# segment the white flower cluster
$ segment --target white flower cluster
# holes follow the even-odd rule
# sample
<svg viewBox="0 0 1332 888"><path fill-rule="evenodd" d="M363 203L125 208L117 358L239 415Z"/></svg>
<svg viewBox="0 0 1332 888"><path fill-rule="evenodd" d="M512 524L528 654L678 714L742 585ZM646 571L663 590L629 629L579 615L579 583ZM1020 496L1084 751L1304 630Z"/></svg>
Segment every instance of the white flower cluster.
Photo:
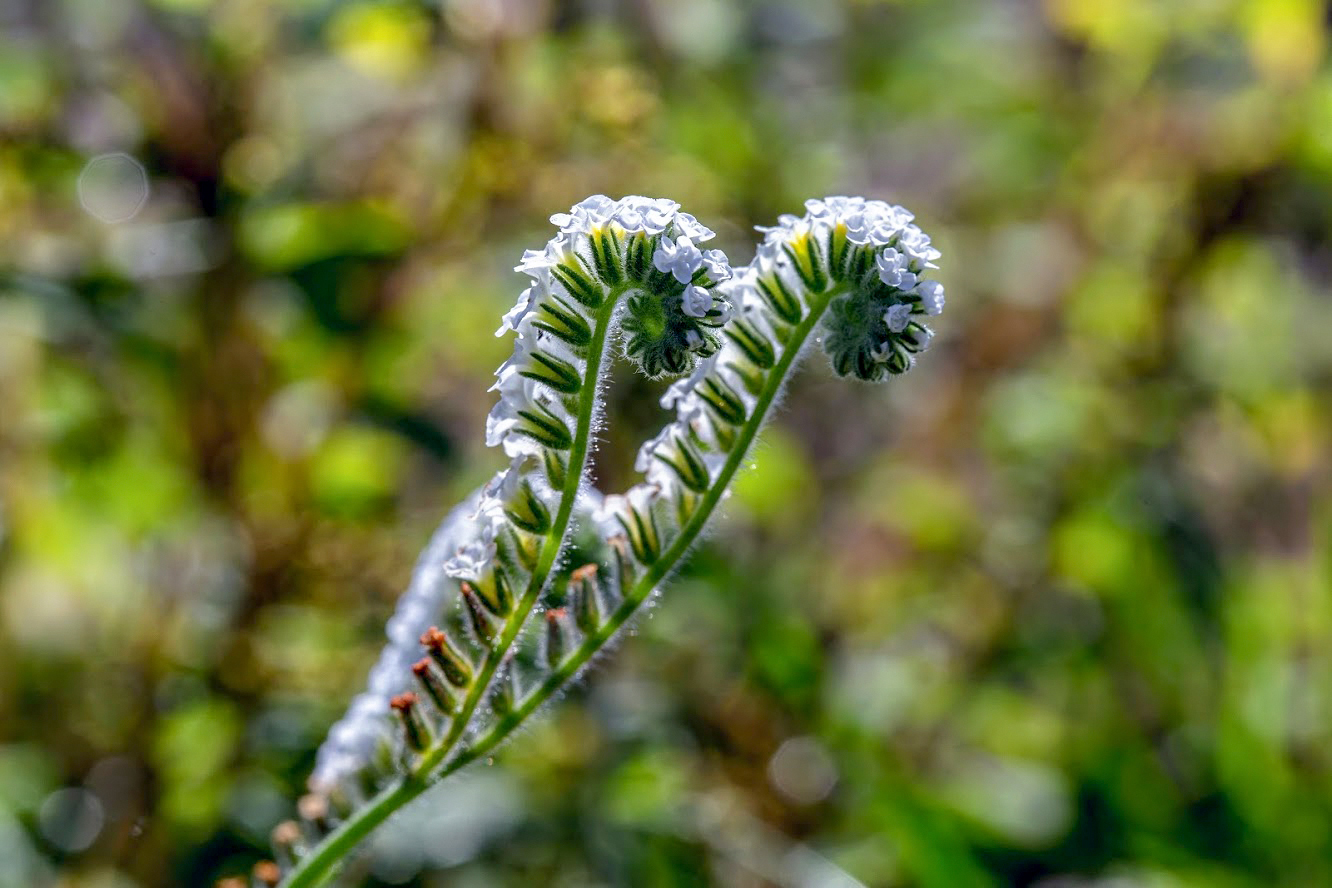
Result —
<svg viewBox="0 0 1332 888"><path fill-rule="evenodd" d="M792 257L794 244L813 244L815 260L831 278L861 273L857 260L860 255L872 256L872 266L864 271L884 286L893 301L881 307L886 332L891 335L875 344L867 353L882 364L900 358L899 370L914 363L914 354L927 348L933 334L918 317L940 315L946 302L943 285L925 277L941 256L928 235L913 223L914 216L904 208L881 201L854 197L837 196L806 201L805 216L782 215L777 226L759 229L767 234L752 266L756 274L774 276L795 291L801 288L801 267ZM838 251L839 237L849 246Z"/></svg>
<svg viewBox="0 0 1332 888"><path fill-rule="evenodd" d="M783 350L787 330L809 314L808 296L840 285L842 293L878 304L889 339L864 349L870 361L909 367L915 353L927 347L932 333L916 318L941 313L944 303L943 286L923 277L940 255L903 207L857 197L832 197L807 201L805 216L783 215L775 227L758 229L767 234L753 262L720 288L730 303L739 307L721 350L699 363L693 373L669 386L661 405L676 412L675 419L641 447L634 466L646 479L623 496L606 497L600 519L606 532L618 528L634 542L635 528L656 529L656 519L672 514L665 504L673 503L679 516L687 502L713 484L734 445L736 429L750 417L757 406L755 393ZM845 322L854 338L868 335L860 315L850 311ZM660 261L675 262L682 251L673 249Z"/></svg>
<svg viewBox="0 0 1332 888"><path fill-rule="evenodd" d="M834 196L805 201L807 213L801 217L790 214L780 215L777 226L757 228L766 235L755 260L755 266L761 271L770 270L781 262L784 246L800 236L807 234L818 243L826 243L831 231L840 225L845 227L845 238L851 245L871 248L880 280L889 286L921 295L932 309L924 313L938 315L943 307L943 288L936 282L923 282L921 276L927 269L936 269L935 261L942 255L931 244L931 238L913 223L914 215L901 206L859 197ZM927 295L918 291L923 285Z"/></svg>
<svg viewBox="0 0 1332 888"><path fill-rule="evenodd" d="M636 234L652 239L656 246L647 259L651 267L685 285L680 308L689 317L702 318L715 308L722 308L723 324L730 308L706 288L692 284L698 270L705 269L716 284L730 276L730 266L724 254L716 250L701 251L697 245L714 237L714 233L670 200L631 196L616 200L597 194L550 218L560 231L541 251L527 250L516 269L533 279L495 333L517 332L514 355L499 368L493 389L501 398L487 420L487 446L502 446L510 456L538 452L540 447L559 444L560 428L569 429L573 419L561 396L576 392L587 369L581 350L595 322L595 313L612 282L604 277L630 274L629 261L623 254Z"/></svg>

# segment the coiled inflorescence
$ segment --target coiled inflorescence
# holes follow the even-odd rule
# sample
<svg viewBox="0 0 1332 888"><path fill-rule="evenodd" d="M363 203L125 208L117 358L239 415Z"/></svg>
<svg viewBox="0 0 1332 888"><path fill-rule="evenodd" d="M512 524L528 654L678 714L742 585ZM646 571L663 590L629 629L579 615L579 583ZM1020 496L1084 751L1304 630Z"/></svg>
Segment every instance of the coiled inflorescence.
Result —
<svg viewBox="0 0 1332 888"><path fill-rule="evenodd" d="M676 419L642 447L635 466L647 479L623 496L607 497L600 514L605 528L624 532L636 557L649 564L689 521L740 445L750 443L742 432L765 412L814 322L821 325L823 346L836 373L874 382L909 370L933 336L921 319L943 311L944 287L924 276L940 255L904 208L861 198L831 197L807 202L805 216L783 215L775 227L758 229L766 234L753 262L723 286L724 294L738 307L735 319L725 328L725 347L699 364L690 376L671 385L661 405L676 412Z"/></svg>
<svg viewBox="0 0 1332 888"><path fill-rule="evenodd" d="M731 277L730 263L720 251L698 249L714 234L672 201L634 196L617 201L596 195L551 218L559 230L542 251L528 251L516 269L533 278L496 333L516 332L513 355L496 372L499 400L486 421L486 444L503 448L512 463L443 523L421 560L411 586L388 625L389 644L371 674L368 689L358 696L319 752L312 783L319 792L357 797L375 786L377 774L392 773L425 733L440 734L439 722L472 715L466 701L481 671L472 664L495 649L509 620L525 618L575 512L589 516L601 497L581 486L589 432L597 405L596 390L612 322L618 316L625 355L650 375L684 372L720 347L717 331L731 317L731 304L716 288ZM488 703L502 708L514 690L516 670L509 668ZM452 627L443 628L446 599L459 601ZM422 694L409 705L389 705L414 685Z"/></svg>
<svg viewBox="0 0 1332 888"><path fill-rule="evenodd" d="M533 278L497 333L516 332L514 353L496 373L499 402L486 421L486 443L503 448L511 463L445 521L427 549L388 629L389 642L369 681L320 751L312 783L321 813L339 803L346 820L315 846L301 851L287 884L311 885L368 831L432 782L493 749L609 643L696 540L744 460L779 393L816 330L837 374L878 381L910 369L933 335L922 320L943 310L943 287L925 277L939 254L903 208L860 198L834 197L807 202L804 216L783 216L766 234L749 266L732 271L723 253L698 249L713 234L671 201L636 197L615 201L597 195L552 218L559 231L543 251L528 251L517 269ZM591 437L601 407L598 388L617 323L622 353L648 376L680 375L661 400L675 417L640 449L636 466L645 479L622 495L603 497L584 482Z"/></svg>

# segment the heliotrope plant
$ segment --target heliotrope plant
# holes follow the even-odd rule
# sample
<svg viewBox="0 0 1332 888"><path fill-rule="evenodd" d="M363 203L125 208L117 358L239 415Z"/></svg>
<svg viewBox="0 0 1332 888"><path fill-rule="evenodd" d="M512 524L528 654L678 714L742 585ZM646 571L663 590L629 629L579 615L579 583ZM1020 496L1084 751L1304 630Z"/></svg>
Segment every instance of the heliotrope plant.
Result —
<svg viewBox="0 0 1332 888"><path fill-rule="evenodd" d="M803 216L784 215L769 229L749 266L733 268L721 251L700 249L714 234L669 199L591 197L550 220L560 229L542 251L527 251L517 269L533 278L496 334L516 333L513 355L496 372L499 401L486 422L486 440L510 457L510 464L445 519L418 562L410 587L387 625L388 642L367 683L319 751L308 794L299 801L302 823L284 822L273 834L278 859L256 869L256 882L294 887L326 884L349 854L377 825L437 782L491 752L606 648L683 559L720 503L811 337L820 342L837 374L875 382L908 371L933 334L923 321L944 308L943 287L926 277L939 255L905 209L879 201L844 197L809 200ZM587 480L590 447L602 420L601 386L612 352L619 352L648 377L677 376L661 401L676 416L639 451L636 467L645 479L622 495L601 496Z"/></svg>

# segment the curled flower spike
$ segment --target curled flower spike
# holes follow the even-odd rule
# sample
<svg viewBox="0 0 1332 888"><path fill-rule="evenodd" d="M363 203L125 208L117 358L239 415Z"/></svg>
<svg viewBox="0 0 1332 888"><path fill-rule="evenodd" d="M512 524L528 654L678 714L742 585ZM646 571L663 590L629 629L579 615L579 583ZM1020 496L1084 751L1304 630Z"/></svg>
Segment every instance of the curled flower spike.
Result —
<svg viewBox="0 0 1332 888"><path fill-rule="evenodd" d="M761 229L767 236L748 272L750 285L760 292L779 316L791 323L791 290L801 287L817 291L834 284L842 290L830 303L823 346L836 373L875 382L909 370L932 336L921 318L940 314L944 303L944 288L937 282L923 278L940 255L904 208L862 198L834 197L808 201L804 217L784 216L777 227Z"/></svg>
<svg viewBox="0 0 1332 888"><path fill-rule="evenodd" d="M598 194L551 218L558 231L542 250L527 250L516 270L532 278L497 332L516 334L512 356L495 373L498 402L486 421L486 444L504 449L510 464L446 518L423 555L387 630L389 641L367 682L318 753L311 794L325 814L305 820L310 842L283 841L278 859L290 862L284 886L318 885L380 823L432 784L490 752L572 680L621 630L685 556L719 505L811 338L819 340L838 374L879 381L909 370L933 337L923 320L943 311L944 288L929 277L939 254L903 208L864 198L834 197L808 201L803 216L786 215L768 229L750 265L733 270L722 252L698 247L714 234L672 201L639 197L614 200ZM616 349L647 376L678 375L660 401L674 418L640 448L635 466L644 479L623 494L603 497L586 482L606 363Z"/></svg>

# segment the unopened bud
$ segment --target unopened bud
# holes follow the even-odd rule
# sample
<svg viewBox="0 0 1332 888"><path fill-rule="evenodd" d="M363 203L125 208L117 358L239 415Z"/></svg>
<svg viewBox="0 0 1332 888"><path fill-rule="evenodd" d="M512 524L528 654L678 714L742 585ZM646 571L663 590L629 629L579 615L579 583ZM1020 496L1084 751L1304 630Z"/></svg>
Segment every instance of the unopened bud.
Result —
<svg viewBox="0 0 1332 888"><path fill-rule="evenodd" d="M490 699L492 710L497 717L503 718L513 711L518 694L516 683L516 676L510 666L497 680Z"/></svg>
<svg viewBox="0 0 1332 888"><path fill-rule="evenodd" d="M255 884L264 888L275 888L281 880L282 873L280 867L273 861L260 861L254 865L252 873Z"/></svg>
<svg viewBox="0 0 1332 888"><path fill-rule="evenodd" d="M312 826L321 834L329 829L329 804L326 796L319 793L308 793L297 799L297 810L300 818Z"/></svg>
<svg viewBox="0 0 1332 888"><path fill-rule="evenodd" d="M603 611L597 583L597 565L587 564L573 571L570 577L570 594L574 602L575 618L578 627L585 634L592 635L600 626L603 619Z"/></svg>
<svg viewBox="0 0 1332 888"><path fill-rule="evenodd" d="M429 656L440 668L447 680L456 687L461 688L466 687L471 681L473 673L472 665L468 659L454 647L447 635L437 627L432 626L421 637L420 642L426 649Z"/></svg>
<svg viewBox="0 0 1332 888"><path fill-rule="evenodd" d="M470 584L463 582L461 586L461 594L473 629L477 636L484 644L489 645L493 642L497 634L497 629L485 607Z"/></svg>
<svg viewBox="0 0 1332 888"><path fill-rule="evenodd" d="M412 671L422 688L440 712L444 715L450 715L455 711L456 703L441 673L433 664L431 658L423 658L412 665Z"/></svg>
<svg viewBox="0 0 1332 888"><path fill-rule="evenodd" d="M654 563L660 554L660 540L650 501L645 501L640 506L631 502L623 512L616 515L624 530L634 556L639 562L645 565Z"/></svg>
<svg viewBox="0 0 1332 888"><path fill-rule="evenodd" d="M464 581L462 585L469 588L477 597L490 613L499 618L507 617L512 610L513 599L506 576L503 570L495 569L484 583L471 583Z"/></svg>
<svg viewBox="0 0 1332 888"><path fill-rule="evenodd" d="M417 696L409 691L392 697L389 705L397 713L404 727L404 737L408 747L417 752L425 750L430 744L429 730L419 712Z"/></svg>
<svg viewBox="0 0 1332 888"><path fill-rule="evenodd" d="M568 651L568 614L564 608L553 608L545 612L546 626L546 636L545 657L547 665L552 669L556 669L564 659Z"/></svg>
<svg viewBox="0 0 1332 888"><path fill-rule="evenodd" d="M636 579L637 569L636 564L631 554L627 538L624 534L616 534L608 538L607 542L611 550L615 568L614 583L621 591L632 588Z"/></svg>
<svg viewBox="0 0 1332 888"><path fill-rule="evenodd" d="M289 820L281 822L274 827L270 837L275 853L275 857L285 866L292 866L299 854L299 847L303 839L303 835L299 824L294 821Z"/></svg>

